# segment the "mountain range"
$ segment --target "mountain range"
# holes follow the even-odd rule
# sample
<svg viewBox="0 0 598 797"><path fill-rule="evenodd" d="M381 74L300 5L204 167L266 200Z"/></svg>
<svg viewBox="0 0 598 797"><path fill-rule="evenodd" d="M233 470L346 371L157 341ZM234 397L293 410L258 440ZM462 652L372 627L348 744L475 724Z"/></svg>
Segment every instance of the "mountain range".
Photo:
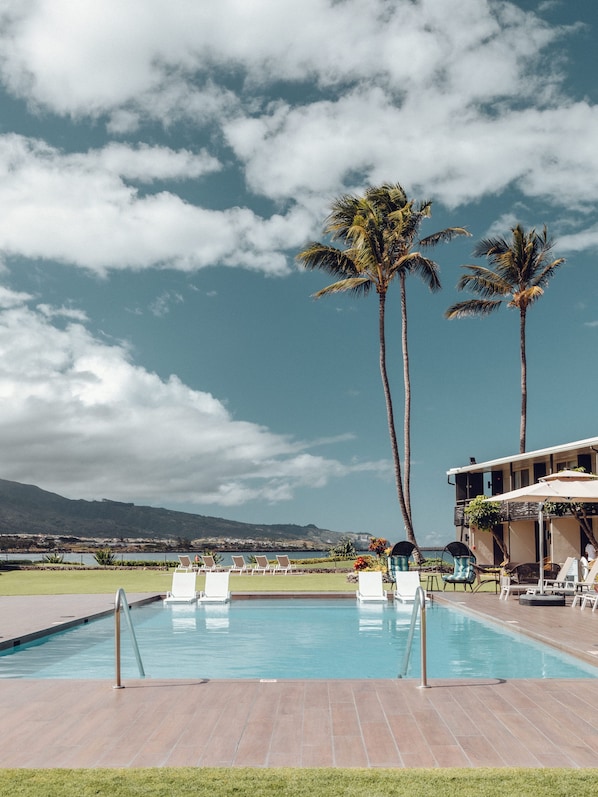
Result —
<svg viewBox="0 0 598 797"><path fill-rule="evenodd" d="M198 540L221 541L225 543L267 541L278 541L301 547L328 548L337 543L341 536L357 537L319 528L313 524L302 526L291 524L259 525L147 506L141 506L104 499L99 501L73 500L31 485L0 479L0 535L36 535L93 539L164 540L185 541Z"/></svg>

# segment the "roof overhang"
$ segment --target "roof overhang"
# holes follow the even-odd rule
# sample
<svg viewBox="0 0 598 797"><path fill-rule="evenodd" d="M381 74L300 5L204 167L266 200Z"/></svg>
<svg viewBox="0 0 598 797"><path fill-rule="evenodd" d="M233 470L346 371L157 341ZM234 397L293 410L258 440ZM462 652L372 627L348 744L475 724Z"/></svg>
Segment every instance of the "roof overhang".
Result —
<svg viewBox="0 0 598 797"><path fill-rule="evenodd" d="M552 455L556 455L560 453L569 453L574 454L589 449L594 448L598 451L598 437L594 437L583 440L514 455L483 462L470 464L466 466L457 468L452 468L446 472L448 476L464 473L485 473L499 468L504 465L544 460Z"/></svg>

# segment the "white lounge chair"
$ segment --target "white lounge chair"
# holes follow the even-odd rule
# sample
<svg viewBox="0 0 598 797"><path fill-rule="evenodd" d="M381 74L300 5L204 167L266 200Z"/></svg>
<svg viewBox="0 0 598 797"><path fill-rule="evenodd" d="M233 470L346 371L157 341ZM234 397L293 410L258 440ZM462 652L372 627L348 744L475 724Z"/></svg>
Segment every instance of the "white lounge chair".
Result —
<svg viewBox="0 0 598 797"><path fill-rule="evenodd" d="M204 590L199 593L198 603L225 603L230 601L229 580L229 571L223 572L210 572L206 573Z"/></svg>
<svg viewBox="0 0 598 797"><path fill-rule="evenodd" d="M567 557L563 565L562 565L555 579L544 579L544 590L548 592L573 593L575 590L575 585L580 583L580 564L579 559L572 557Z"/></svg>
<svg viewBox="0 0 598 797"><path fill-rule="evenodd" d="M186 555L178 555L179 563L177 570L192 571L193 569L193 565L190 556Z"/></svg>
<svg viewBox="0 0 598 797"><path fill-rule="evenodd" d="M178 603L192 603L197 600L196 583L196 573L179 570L175 570L173 574L171 590L167 592L164 602L165 604Z"/></svg>
<svg viewBox="0 0 598 797"><path fill-rule="evenodd" d="M418 571L402 572L398 570L395 574L395 588L393 593L395 601L402 603L414 603L417 588L421 586L420 576Z"/></svg>
<svg viewBox="0 0 598 797"><path fill-rule="evenodd" d="M585 579L579 582L575 586L575 593L572 604L572 609L579 603L583 609L591 601L586 601L584 605L584 599L587 597L591 598L597 594L595 590L596 580L598 577L598 559L595 559Z"/></svg>
<svg viewBox="0 0 598 797"><path fill-rule="evenodd" d="M359 587L356 596L358 601L363 602L387 602L387 596L383 586L383 575L381 571L361 571L358 573Z"/></svg>

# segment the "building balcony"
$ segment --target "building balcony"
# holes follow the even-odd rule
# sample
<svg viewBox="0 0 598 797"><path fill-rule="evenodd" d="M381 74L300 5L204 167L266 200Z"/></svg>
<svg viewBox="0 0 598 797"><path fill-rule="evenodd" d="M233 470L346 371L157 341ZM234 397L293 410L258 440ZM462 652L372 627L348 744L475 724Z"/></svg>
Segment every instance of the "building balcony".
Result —
<svg viewBox="0 0 598 797"><path fill-rule="evenodd" d="M538 502L506 502L501 505L501 522L507 522L537 520L538 516ZM454 509L454 525L457 527L468 525L465 515L465 508L470 501L462 501L457 504ZM590 516L594 516L598 515L598 504L589 504L583 504L586 515ZM569 516L574 513L568 511L564 516ZM550 515L546 514L545 517L550 519Z"/></svg>

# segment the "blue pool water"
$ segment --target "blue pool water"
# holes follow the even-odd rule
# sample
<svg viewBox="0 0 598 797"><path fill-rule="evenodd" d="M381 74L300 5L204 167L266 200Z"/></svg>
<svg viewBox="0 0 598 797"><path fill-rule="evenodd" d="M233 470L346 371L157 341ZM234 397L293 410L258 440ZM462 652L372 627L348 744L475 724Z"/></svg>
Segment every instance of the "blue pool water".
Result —
<svg viewBox="0 0 598 797"><path fill-rule="evenodd" d="M131 613L147 678L337 678L396 678L402 663L412 608L381 604L362 606L351 600L295 600L248 600L209 606L167 606L157 603L135 608ZM598 676L598 669L490 623L485 623L456 610L434 604L427 610L428 678L582 678ZM39 678L114 678L114 617L107 617L0 653L0 677ZM122 678L138 678L138 670L124 621L122 625ZM419 629L415 638L408 677L419 676Z"/></svg>

